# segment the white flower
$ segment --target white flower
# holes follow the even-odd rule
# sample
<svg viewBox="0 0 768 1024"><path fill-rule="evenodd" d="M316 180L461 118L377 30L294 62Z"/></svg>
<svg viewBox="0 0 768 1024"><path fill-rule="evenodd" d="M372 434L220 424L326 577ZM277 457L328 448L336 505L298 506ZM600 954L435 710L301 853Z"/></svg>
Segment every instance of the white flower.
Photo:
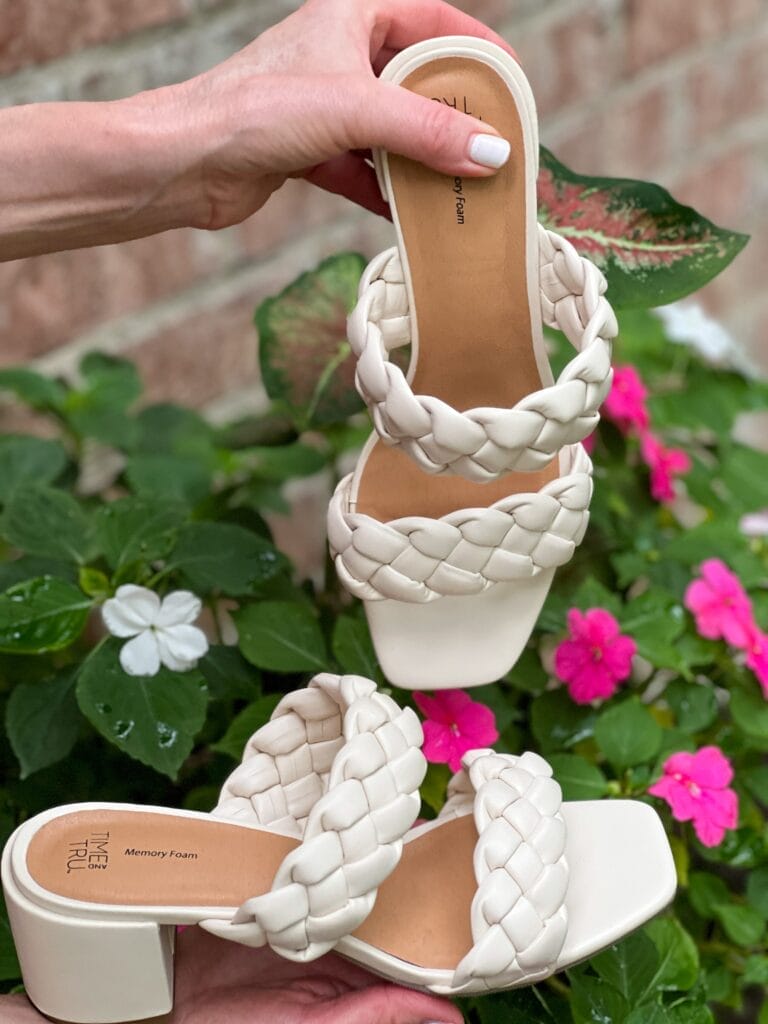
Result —
<svg viewBox="0 0 768 1024"><path fill-rule="evenodd" d="M720 323L706 314L702 306L697 302L678 302L657 308L653 311L664 323L667 336L671 341L688 345L705 359L715 362L722 362L733 359L738 350L734 339Z"/></svg>
<svg viewBox="0 0 768 1024"><path fill-rule="evenodd" d="M749 537L761 537L768 536L768 509L758 512L745 515L740 519L739 526L742 533Z"/></svg>
<svg viewBox="0 0 768 1024"><path fill-rule="evenodd" d="M193 668L208 649L208 641L202 630L190 624L200 615L202 605L200 599L191 592L180 590L168 594L161 603L157 594L147 588L131 584L119 586L115 596L104 603L101 615L109 632L116 637L133 637L121 649L119 657L123 670L130 675L152 676L158 672L161 663L173 671L185 671Z"/></svg>

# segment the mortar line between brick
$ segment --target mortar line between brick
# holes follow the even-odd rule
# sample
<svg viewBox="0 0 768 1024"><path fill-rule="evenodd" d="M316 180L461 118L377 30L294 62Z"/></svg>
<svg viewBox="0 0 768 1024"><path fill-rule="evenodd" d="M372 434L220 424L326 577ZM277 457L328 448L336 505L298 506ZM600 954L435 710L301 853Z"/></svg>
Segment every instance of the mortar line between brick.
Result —
<svg viewBox="0 0 768 1024"><path fill-rule="evenodd" d="M138 311L97 326L67 344L28 363L31 367L45 374L71 377L76 374L76 366L80 358L89 351L96 350L116 355L127 353L163 330L172 327L196 313L219 307L252 291L257 292L260 286L276 277L285 279L282 287L302 270L313 266L331 251L349 245L361 219L355 214L328 224L320 225L311 232L283 245L279 252L257 262L227 270L206 281L194 283L187 288Z"/></svg>

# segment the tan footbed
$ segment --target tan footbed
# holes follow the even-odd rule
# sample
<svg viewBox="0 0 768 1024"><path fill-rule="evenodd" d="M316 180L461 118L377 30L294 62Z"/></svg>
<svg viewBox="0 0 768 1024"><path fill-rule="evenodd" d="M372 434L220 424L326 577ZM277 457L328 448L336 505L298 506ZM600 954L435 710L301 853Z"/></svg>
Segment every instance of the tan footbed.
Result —
<svg viewBox="0 0 768 1024"><path fill-rule="evenodd" d="M50 893L84 902L121 906L178 907L237 907L247 899L268 891L281 860L299 844L296 840L211 819L182 818L148 811L119 811L106 809L65 814L43 825L30 841L26 865L34 881ZM354 936L405 961L426 967L453 969L471 948L470 909L476 886L472 862L477 833L471 816L446 822L406 844L398 867L380 888L374 910Z"/></svg>
<svg viewBox="0 0 768 1024"><path fill-rule="evenodd" d="M505 83L490 66L469 58L453 57L432 60L407 76L402 85L422 95L454 105L492 125L512 144L509 162L492 178L452 178L400 156L388 154L391 181L409 264L418 324L418 359L412 386L414 393L436 396L461 411L476 407L508 408L525 396L551 382L542 380L534 355L527 285L525 234L525 165L522 127L516 105ZM362 475L355 509L383 521L411 515L437 518L454 510L487 506L514 493L536 491L559 475L556 459L542 471L508 474L489 484L472 483L457 476L426 475L408 456L379 442L371 452ZM457 199L463 197L463 223L458 223Z"/></svg>

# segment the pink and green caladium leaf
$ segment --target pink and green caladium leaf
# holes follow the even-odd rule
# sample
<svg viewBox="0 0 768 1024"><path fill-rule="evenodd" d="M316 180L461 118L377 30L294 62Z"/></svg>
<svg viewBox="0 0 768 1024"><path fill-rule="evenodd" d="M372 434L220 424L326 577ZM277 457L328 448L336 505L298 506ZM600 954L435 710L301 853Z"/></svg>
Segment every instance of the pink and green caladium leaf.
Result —
<svg viewBox="0 0 768 1024"><path fill-rule="evenodd" d="M358 283L365 265L363 257L356 253L341 253L325 259L316 269L304 273L278 295L263 302L256 311L255 320L260 340L260 358L263 380L270 398L286 405L299 429L342 421L363 407L354 387L355 362L346 335L346 319L356 300Z"/></svg>
<svg viewBox="0 0 768 1024"><path fill-rule="evenodd" d="M608 281L608 298L616 308L653 307L674 301L697 290L723 270L748 242L748 236L719 228L692 208L679 204L665 189L651 183L626 179L587 176L575 173L562 164L542 146L538 191L539 219L544 226L564 236L585 256L600 267Z"/></svg>

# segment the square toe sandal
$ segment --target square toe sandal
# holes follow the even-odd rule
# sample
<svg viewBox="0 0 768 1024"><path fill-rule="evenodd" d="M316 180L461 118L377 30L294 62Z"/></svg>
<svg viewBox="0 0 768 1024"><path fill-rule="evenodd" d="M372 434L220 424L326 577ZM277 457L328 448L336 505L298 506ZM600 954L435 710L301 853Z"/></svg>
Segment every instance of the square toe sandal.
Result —
<svg viewBox="0 0 768 1024"><path fill-rule="evenodd" d="M173 956L176 925L200 924L215 934L254 946L269 945L288 960L308 961L320 956L363 923L375 903L377 888L399 862L404 838L420 810L419 787L425 774L421 727L413 710L401 708L363 677L323 674L281 701L269 722L252 736L247 764L232 775L225 807L229 820L186 810L106 803L83 803L54 808L25 821L11 836L2 854L2 883L27 995L41 1012L63 1021L96 1024L138 1020L167 1013L173 1006ZM249 792L248 815L236 791L245 787Z"/></svg>
<svg viewBox="0 0 768 1024"><path fill-rule="evenodd" d="M647 921L673 900L677 874L661 820L649 804L628 800L563 802L549 763L534 753L512 756L485 749L468 752L449 786L447 802L437 819L415 827L406 835L401 861L380 887L374 908L357 930L337 942L334 950L392 981L444 995L480 993L532 984L590 957ZM263 753L257 738L247 745L243 762L224 786L215 815L236 814L239 820L262 823L274 813L250 779Z"/></svg>
<svg viewBox="0 0 768 1024"><path fill-rule="evenodd" d="M565 239L536 224L538 137L534 102L527 80L515 60L494 44L468 37L445 37L421 42L401 52L383 69L382 78L481 117L511 142L511 159L491 178L445 176L397 155L373 151L380 187L390 206L399 244L373 258L360 281L358 302L347 323L350 342L357 359L356 383L372 414L375 429L352 474L342 481L330 506L328 530L332 554L342 583L364 602L379 660L388 678L399 686L422 689L477 685L498 679L514 664L531 632L556 567L569 559L586 526L591 487L591 464L579 442L593 430L611 382L611 340L618 332L602 273ZM542 325L560 328L578 351L555 383L548 363ZM390 358L390 352L409 344L412 350L407 375Z"/></svg>

